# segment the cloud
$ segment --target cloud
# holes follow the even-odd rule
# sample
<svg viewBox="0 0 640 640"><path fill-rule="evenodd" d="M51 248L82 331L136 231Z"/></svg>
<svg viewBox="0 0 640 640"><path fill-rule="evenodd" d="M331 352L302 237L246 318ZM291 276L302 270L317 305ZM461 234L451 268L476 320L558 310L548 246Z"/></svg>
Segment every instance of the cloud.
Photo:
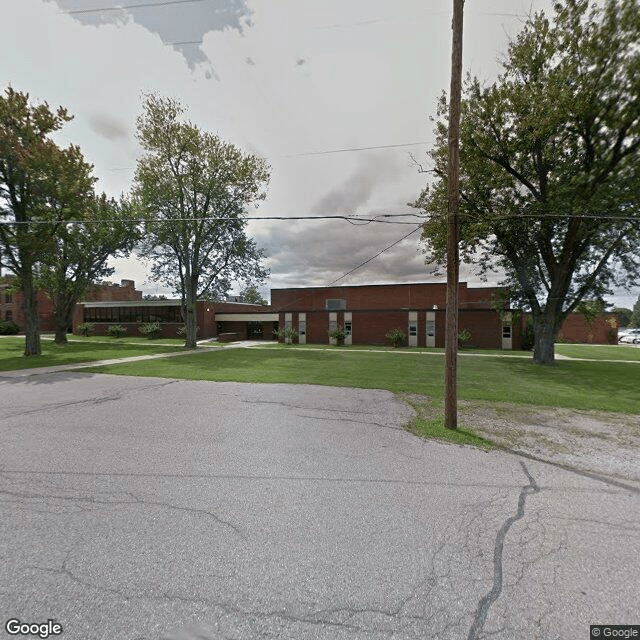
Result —
<svg viewBox="0 0 640 640"><path fill-rule="evenodd" d="M347 213L352 213L367 204L375 190L393 182L400 172L401 168L394 157L387 155L368 154L360 157L359 167L338 186L332 189L313 206L312 213L319 215L329 215Z"/></svg>
<svg viewBox="0 0 640 640"><path fill-rule="evenodd" d="M121 121L107 114L93 114L88 117L89 126L94 132L110 141L114 141L128 138L129 134L128 127Z"/></svg>
<svg viewBox="0 0 640 640"><path fill-rule="evenodd" d="M99 10L107 4L117 5L119 3L106 3L102 0L85 0L80 10L77 0L55 0L59 7L82 24L96 26L107 24L124 25L130 19L154 33L158 34L165 44L170 44L183 55L190 67L194 69L197 64L209 60L199 46L205 34L211 31L235 30L242 33L244 26L250 26L252 13L245 0L210 0L206 2L182 2L168 3L164 0L148 0L144 3L130 2L123 1L122 5L133 4L157 5L104 10Z"/></svg>

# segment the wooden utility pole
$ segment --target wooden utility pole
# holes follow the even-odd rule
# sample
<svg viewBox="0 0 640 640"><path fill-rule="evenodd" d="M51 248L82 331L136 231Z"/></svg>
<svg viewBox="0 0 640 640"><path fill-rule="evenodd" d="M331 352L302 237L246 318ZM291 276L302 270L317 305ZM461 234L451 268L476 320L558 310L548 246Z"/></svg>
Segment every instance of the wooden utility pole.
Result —
<svg viewBox="0 0 640 640"><path fill-rule="evenodd" d="M458 339L458 290L459 268L459 222L458 218L459 200L459 135L462 63L463 12L464 0L453 0L452 45L448 143L448 225L447 248L447 290L445 352L445 414L444 423L446 428L457 429L457 361Z"/></svg>

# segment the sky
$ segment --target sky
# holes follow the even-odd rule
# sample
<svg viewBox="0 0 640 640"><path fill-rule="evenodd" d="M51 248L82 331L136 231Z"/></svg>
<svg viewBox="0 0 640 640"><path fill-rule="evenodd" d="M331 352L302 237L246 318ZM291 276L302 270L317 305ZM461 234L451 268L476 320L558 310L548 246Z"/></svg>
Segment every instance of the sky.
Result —
<svg viewBox="0 0 640 640"><path fill-rule="evenodd" d="M342 284L444 281L445 275L424 262L418 231L401 240L418 226L410 206L427 182L428 151L433 142L433 123L438 95L449 86L452 0L3 0L3 37L0 41L0 83L29 93L33 100L66 107L75 118L55 138L60 144L77 143L94 167L98 190L114 196L130 191L140 149L135 138L135 121L147 92L177 98L187 109L188 120L245 150L266 158L272 168L268 196L250 215L292 217L296 216L409 214L390 223L352 224L337 220L257 221L249 223L249 233L266 252L270 276L262 291L267 299L269 288ZM549 10L553 0L465 0L464 71L490 82L497 76L509 39L518 33L529 11ZM170 293L148 279L148 265L133 257L112 262L117 269L111 280L132 279L146 294ZM610 301L631 307L639 292L620 292ZM460 278L478 287L483 285L470 266L463 266ZM362 267L357 267L396 242Z"/></svg>

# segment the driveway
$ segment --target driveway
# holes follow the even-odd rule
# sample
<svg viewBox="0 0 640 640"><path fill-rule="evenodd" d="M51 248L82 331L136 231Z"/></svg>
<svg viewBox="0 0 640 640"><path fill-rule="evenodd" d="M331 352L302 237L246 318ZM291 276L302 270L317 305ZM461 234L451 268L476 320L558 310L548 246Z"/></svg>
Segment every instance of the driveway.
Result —
<svg viewBox="0 0 640 640"><path fill-rule="evenodd" d="M306 386L195 382L63 372L1 380L0 596L1 637L16 638L3 629L7 619L37 624L51 619L62 626L62 640L254 639L323 640L524 639L589 638L590 623L638 624L640 557L640 496L636 486L571 471L513 455L423 441L401 429L410 411L385 391Z"/></svg>

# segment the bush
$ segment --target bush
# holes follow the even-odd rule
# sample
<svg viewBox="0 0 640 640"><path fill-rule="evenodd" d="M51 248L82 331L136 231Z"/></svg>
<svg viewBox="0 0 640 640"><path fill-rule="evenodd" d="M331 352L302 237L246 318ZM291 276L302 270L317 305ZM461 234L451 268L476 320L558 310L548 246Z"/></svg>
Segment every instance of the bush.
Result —
<svg viewBox="0 0 640 640"><path fill-rule="evenodd" d="M84 336L89 336L94 334L95 330L95 323L87 322L77 325L77 334Z"/></svg>
<svg viewBox="0 0 640 640"><path fill-rule="evenodd" d="M292 326L287 328L280 328L275 332L274 332L278 339L283 340L288 343L294 343L297 341L298 335L297 331L294 330Z"/></svg>
<svg viewBox="0 0 640 640"><path fill-rule="evenodd" d="M462 329L458 334L458 345L460 348L464 348L464 347L471 339L471 332L467 329Z"/></svg>
<svg viewBox="0 0 640 640"><path fill-rule="evenodd" d="M124 337L127 333L127 329L119 324L116 325L109 325L106 331L106 335L116 338Z"/></svg>
<svg viewBox="0 0 640 640"><path fill-rule="evenodd" d="M525 322L522 333L522 350L529 351L533 349L535 342L535 338L533 320L529 315Z"/></svg>
<svg viewBox="0 0 640 640"><path fill-rule="evenodd" d="M338 345L343 345L347 334L346 333L343 327L338 325L336 328L328 332L328 337L335 339Z"/></svg>
<svg viewBox="0 0 640 640"><path fill-rule="evenodd" d="M406 341L406 335L401 329L397 328L389 331L385 336L389 344L396 348L404 345Z"/></svg>
<svg viewBox="0 0 640 640"><path fill-rule="evenodd" d="M141 334L146 336L150 339L156 339L161 335L162 331L161 327L159 322L150 322L142 324L138 327L138 330Z"/></svg>
<svg viewBox="0 0 640 640"><path fill-rule="evenodd" d="M19 331L19 327L14 321L10 320L0 320L0 335L16 335Z"/></svg>

